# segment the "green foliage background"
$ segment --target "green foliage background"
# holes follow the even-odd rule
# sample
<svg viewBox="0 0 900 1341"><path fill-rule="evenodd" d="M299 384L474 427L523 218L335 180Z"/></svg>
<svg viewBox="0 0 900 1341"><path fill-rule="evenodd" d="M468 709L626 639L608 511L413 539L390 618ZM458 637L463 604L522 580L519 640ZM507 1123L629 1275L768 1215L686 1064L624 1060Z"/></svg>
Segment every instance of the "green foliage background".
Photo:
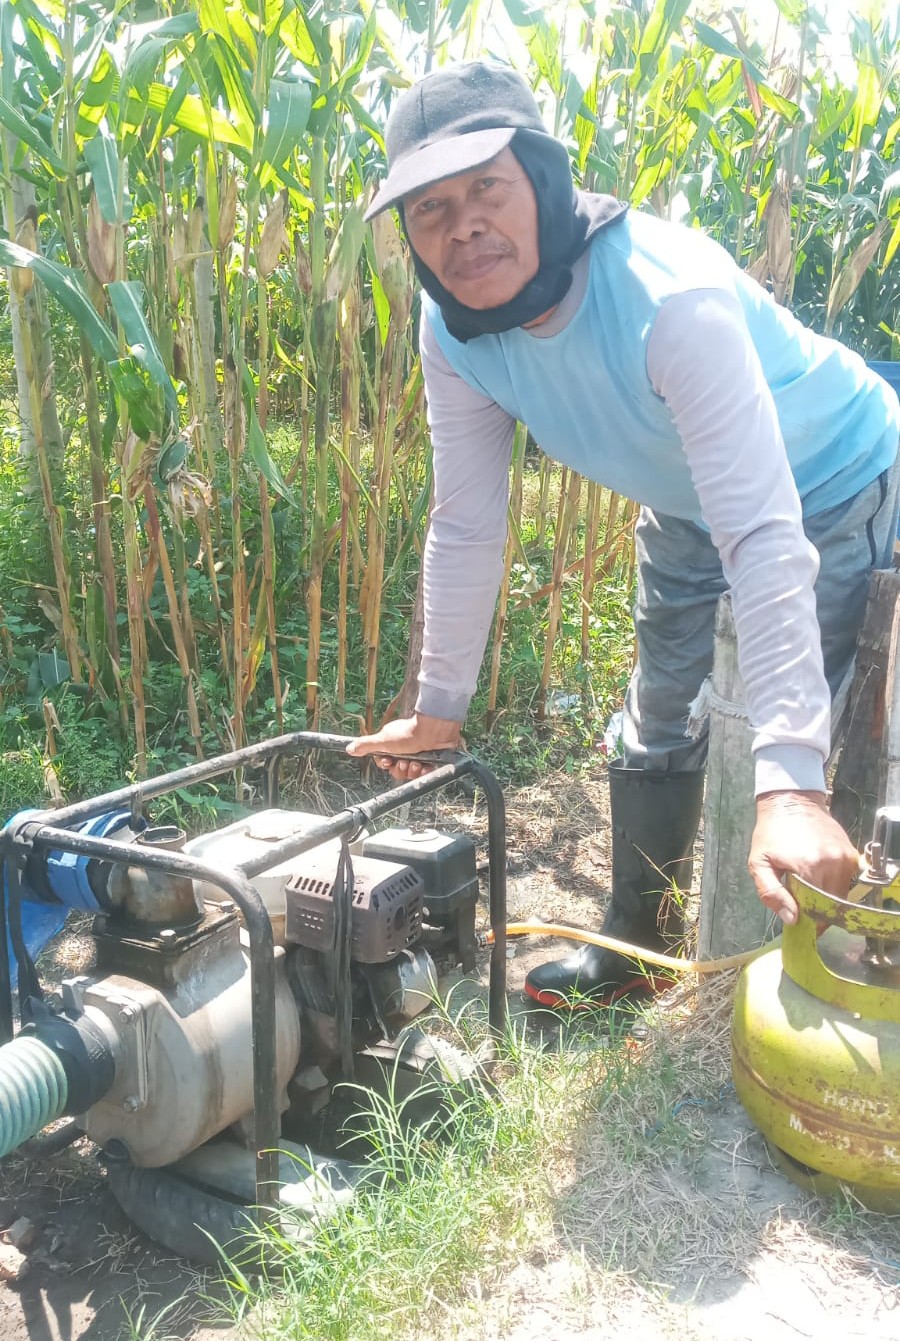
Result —
<svg viewBox="0 0 900 1341"><path fill-rule="evenodd" d="M63 790L79 792L280 730L316 723L351 732L378 719L401 686L430 484L410 266L393 224L363 228L360 203L383 167L382 125L395 92L428 67L464 55L508 56L531 80L550 126L568 143L579 181L710 232L802 319L874 359L900 356L900 172L896 169L900 11L874 2L845 15L796 0L733 8L678 0L534 4L391 0L387 3L193 0L168 4L0 0L0 149L8 304L0 319L0 755L9 778L4 807L35 798L33 762L52 754ZM559 472L525 452L512 514L506 626L494 685L486 683L469 723L471 735L488 716L496 748L522 754L549 748L530 723L554 686L580 696L561 736L567 751L597 728L616 701L630 666L628 505L564 485ZM584 545L602 556L599 581L585 586Z"/></svg>

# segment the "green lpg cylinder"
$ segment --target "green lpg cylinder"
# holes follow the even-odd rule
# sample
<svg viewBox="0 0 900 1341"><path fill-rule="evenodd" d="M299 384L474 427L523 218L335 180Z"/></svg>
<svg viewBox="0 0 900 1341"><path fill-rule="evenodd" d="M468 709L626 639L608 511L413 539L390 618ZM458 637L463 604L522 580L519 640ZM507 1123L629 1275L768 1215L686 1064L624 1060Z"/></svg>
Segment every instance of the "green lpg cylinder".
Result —
<svg viewBox="0 0 900 1341"><path fill-rule="evenodd" d="M815 1191L828 1192L843 1184L866 1206L882 1211L900 1212L900 910L859 905L861 897L879 903L885 895L900 896L900 877L895 866L888 868L880 861L881 880L872 874L843 901L790 876L788 884L801 912L796 925L785 927L781 941L745 968L738 985L732 1028L732 1062L736 1091L749 1115L765 1136L779 1164L793 1180Z"/></svg>

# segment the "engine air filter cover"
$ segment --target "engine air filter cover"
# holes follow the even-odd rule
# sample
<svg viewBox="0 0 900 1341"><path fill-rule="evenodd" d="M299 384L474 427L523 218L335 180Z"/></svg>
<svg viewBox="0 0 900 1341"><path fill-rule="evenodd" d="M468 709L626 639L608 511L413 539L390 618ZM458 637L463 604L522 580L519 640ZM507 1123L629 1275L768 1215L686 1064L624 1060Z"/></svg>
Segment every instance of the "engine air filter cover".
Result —
<svg viewBox="0 0 900 1341"><path fill-rule="evenodd" d="M478 896L478 880L476 868L476 848L471 838L463 834L447 835L430 828L419 830L399 827L385 830L368 837L363 841L362 852L367 856L408 864L422 876L424 887L424 901L429 921L440 921L450 917L462 907L475 904Z"/></svg>
<svg viewBox="0 0 900 1341"><path fill-rule="evenodd" d="M351 958L357 963L383 963L416 943L421 938L423 886L421 878L409 867L367 857L354 857L351 929ZM290 877L286 887L286 941L320 951L332 951L334 935L334 892L336 861L333 852L320 855L314 853L303 858L303 868Z"/></svg>

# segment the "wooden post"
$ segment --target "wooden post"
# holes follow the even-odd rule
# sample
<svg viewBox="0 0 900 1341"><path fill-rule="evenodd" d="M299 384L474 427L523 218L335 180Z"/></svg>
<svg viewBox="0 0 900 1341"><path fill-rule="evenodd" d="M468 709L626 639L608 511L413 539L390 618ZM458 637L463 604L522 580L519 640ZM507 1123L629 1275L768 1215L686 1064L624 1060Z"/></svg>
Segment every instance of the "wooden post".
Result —
<svg viewBox="0 0 900 1341"><path fill-rule="evenodd" d="M752 731L746 714L743 684L738 670L737 644L729 594L720 599L716 617L712 704L710 710L709 756L704 814L704 853L698 950L701 959L752 949L777 932L779 924L759 900L746 866L755 819ZM900 572L882 571L873 573L846 712L835 705L834 726L845 734L834 782L831 812L861 848L871 837L875 811L879 805L900 803Z"/></svg>
<svg viewBox="0 0 900 1341"><path fill-rule="evenodd" d="M886 677L884 749L884 775L883 804L893 806L900 805L900 645L900 599L895 605ZM893 575L900 580L900 574Z"/></svg>
<svg viewBox="0 0 900 1341"><path fill-rule="evenodd" d="M755 821L753 734L746 712L744 688L738 667L737 639L729 594L721 596L716 612L714 661L709 726L709 746L704 813L704 849L698 950L701 959L739 952L759 945L773 934L776 920L759 899L746 865Z"/></svg>
<svg viewBox="0 0 900 1341"><path fill-rule="evenodd" d="M874 572L871 579L865 616L858 643L857 659L845 739L835 776L831 811L859 848L871 838L876 808L888 799L900 800L900 713L897 640L900 621L900 573L891 570Z"/></svg>

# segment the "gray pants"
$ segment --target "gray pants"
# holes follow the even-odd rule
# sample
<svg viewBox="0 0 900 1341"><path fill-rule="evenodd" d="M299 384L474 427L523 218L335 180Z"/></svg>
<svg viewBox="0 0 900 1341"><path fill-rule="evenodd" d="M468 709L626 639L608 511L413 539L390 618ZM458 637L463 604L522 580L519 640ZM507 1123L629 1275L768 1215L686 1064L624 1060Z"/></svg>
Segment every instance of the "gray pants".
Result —
<svg viewBox="0 0 900 1341"><path fill-rule="evenodd" d="M707 532L693 524L643 508L636 527L637 596L634 614L638 656L626 696L623 727L624 761L628 767L662 771L697 770L705 765L708 740L685 738L688 708L712 667L715 610L720 596L727 587L717 552ZM833 696L851 663L864 609L870 571L890 565L900 503L900 457L892 467L846 503L803 519L806 535L820 553L820 568L815 590L825 670Z"/></svg>

